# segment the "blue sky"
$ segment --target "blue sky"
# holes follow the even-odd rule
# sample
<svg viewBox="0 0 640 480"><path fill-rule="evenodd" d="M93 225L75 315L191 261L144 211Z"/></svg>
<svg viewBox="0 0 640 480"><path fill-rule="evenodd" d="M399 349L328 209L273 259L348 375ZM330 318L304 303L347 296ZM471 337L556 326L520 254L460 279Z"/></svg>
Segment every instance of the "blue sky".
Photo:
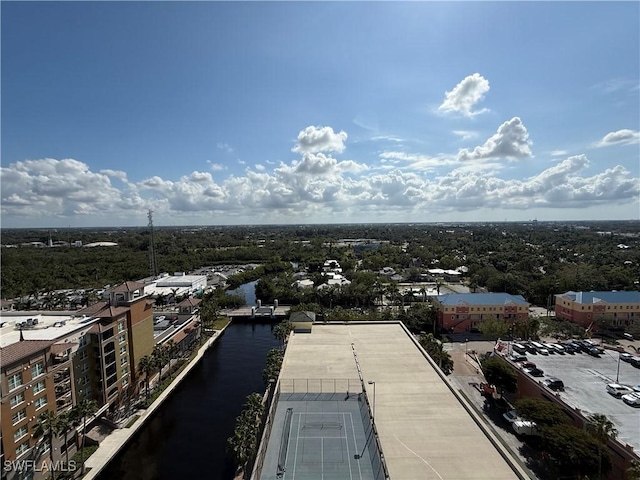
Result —
<svg viewBox="0 0 640 480"><path fill-rule="evenodd" d="M147 209L153 209L156 225L468 221L640 219L640 4L636 2L492 2L352 2L230 2L1 2L2 73L1 218L3 227L40 227L145 225Z"/></svg>

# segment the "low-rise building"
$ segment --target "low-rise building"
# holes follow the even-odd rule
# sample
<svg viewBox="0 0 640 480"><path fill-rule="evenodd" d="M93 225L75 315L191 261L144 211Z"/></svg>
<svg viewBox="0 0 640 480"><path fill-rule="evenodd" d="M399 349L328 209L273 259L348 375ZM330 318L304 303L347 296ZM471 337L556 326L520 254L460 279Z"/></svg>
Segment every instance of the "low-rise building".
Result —
<svg viewBox="0 0 640 480"><path fill-rule="evenodd" d="M587 328L594 324L597 328L599 322L606 321L611 322L612 327L628 327L640 321L640 291L601 291L579 292L570 291L565 293L555 295L555 313L557 318L571 321Z"/></svg>
<svg viewBox="0 0 640 480"><path fill-rule="evenodd" d="M529 304L522 296L503 293L452 293L436 296L433 301L437 311L437 322L439 327L453 333L463 333L479 327L483 321L489 318L494 318L511 322L528 319Z"/></svg>

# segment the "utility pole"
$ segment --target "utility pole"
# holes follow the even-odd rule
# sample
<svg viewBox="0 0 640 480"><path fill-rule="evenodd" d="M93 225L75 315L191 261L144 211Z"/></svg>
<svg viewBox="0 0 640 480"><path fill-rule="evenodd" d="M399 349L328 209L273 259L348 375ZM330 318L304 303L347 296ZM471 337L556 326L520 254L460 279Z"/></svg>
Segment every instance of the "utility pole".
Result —
<svg viewBox="0 0 640 480"><path fill-rule="evenodd" d="M150 232L150 243L149 247L150 261L150 273L151 277L156 278L158 274L156 255L155 248L154 232L153 221L152 215L153 211L149 209L148 214L148 218L149 222L148 224Z"/></svg>

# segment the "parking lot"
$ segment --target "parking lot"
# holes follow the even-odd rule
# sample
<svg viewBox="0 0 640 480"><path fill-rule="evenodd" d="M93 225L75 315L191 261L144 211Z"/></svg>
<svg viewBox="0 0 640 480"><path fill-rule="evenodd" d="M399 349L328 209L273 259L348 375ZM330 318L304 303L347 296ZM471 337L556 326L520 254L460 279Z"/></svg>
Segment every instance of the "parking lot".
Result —
<svg viewBox="0 0 640 480"><path fill-rule="evenodd" d="M527 353L528 360L535 363L537 367L544 371L544 377L536 378L536 381L541 382L551 375L564 381L565 390L558 395L569 405L581 409L586 416L595 413L604 414L614 423L618 432L618 439L633 446L636 451L640 450L640 408L635 408L608 394L605 386L610 383L617 383L633 386L640 385L640 369L624 361L619 361L618 351L606 350L599 358L584 353L543 355Z"/></svg>

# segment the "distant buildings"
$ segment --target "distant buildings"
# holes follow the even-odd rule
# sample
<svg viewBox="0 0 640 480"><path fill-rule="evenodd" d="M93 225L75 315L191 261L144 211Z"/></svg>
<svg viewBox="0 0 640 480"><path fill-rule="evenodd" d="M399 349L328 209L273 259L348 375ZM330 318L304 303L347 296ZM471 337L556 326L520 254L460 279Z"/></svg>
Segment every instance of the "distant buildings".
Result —
<svg viewBox="0 0 640 480"><path fill-rule="evenodd" d="M451 293L434 297L434 302L437 312L437 320L438 326L452 333L463 333L479 327L483 321L489 318L494 318L511 322L527 319L530 305L522 296L503 293L467 293L455 294Z"/></svg>
<svg viewBox="0 0 640 480"><path fill-rule="evenodd" d="M555 295L555 313L557 318L571 321L587 328L593 324L597 325L599 321L610 321L612 326L619 327L627 327L640 321L640 291L601 291L579 292L570 291L565 293Z"/></svg>

